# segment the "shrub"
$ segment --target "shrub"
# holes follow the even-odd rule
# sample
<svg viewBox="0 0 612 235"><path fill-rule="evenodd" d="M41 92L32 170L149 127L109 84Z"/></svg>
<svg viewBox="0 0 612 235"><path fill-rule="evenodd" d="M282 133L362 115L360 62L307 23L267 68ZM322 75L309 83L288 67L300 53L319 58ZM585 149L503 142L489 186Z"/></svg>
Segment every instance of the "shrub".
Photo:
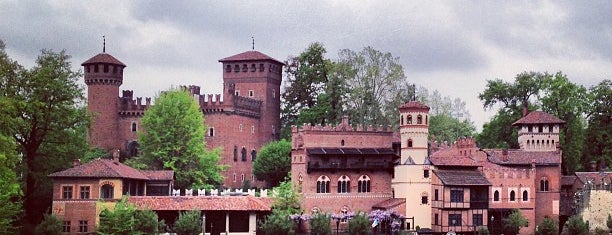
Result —
<svg viewBox="0 0 612 235"><path fill-rule="evenodd" d="M511 214L506 218L503 219L505 229L511 233L509 234L518 234L520 230L521 227L527 227L529 222L522 214L520 211L521 210L513 209Z"/></svg>
<svg viewBox="0 0 612 235"><path fill-rule="evenodd" d="M539 226L536 232L537 235L557 235L558 233L558 225L556 221L549 218L545 218Z"/></svg>
<svg viewBox="0 0 612 235"><path fill-rule="evenodd" d="M193 211L187 211L180 214L178 219L174 223L173 231L178 235L196 235L200 234L202 229L201 224L200 212L192 210Z"/></svg>
<svg viewBox="0 0 612 235"><path fill-rule="evenodd" d="M607 222L606 223L609 230L612 230L612 215L608 214Z"/></svg>
<svg viewBox="0 0 612 235"><path fill-rule="evenodd" d="M359 212L348 222L348 228L349 234L365 235L370 234L371 231L370 226L370 222L368 217L365 213Z"/></svg>
<svg viewBox="0 0 612 235"><path fill-rule="evenodd" d="M477 233L479 235L489 235L490 233L487 227L483 226L482 226L478 228Z"/></svg>
<svg viewBox="0 0 612 235"><path fill-rule="evenodd" d="M589 228L588 221L586 224L583 220L581 216L576 215L571 217L570 217L568 221L566 223L561 234L572 235L588 235L589 233Z"/></svg>
<svg viewBox="0 0 612 235"><path fill-rule="evenodd" d="M289 213L285 211L277 209L273 209L272 213L266 217L265 221L259 224L261 230L266 234L274 235L277 234L295 234L294 227L294 223L289 216Z"/></svg>
<svg viewBox="0 0 612 235"><path fill-rule="evenodd" d="M158 219L158 215L154 212L151 210L142 210L140 211L136 211L134 215L135 220L134 229L134 230L138 232L142 232L144 234L154 234L158 233L158 225L159 227Z"/></svg>
<svg viewBox="0 0 612 235"><path fill-rule="evenodd" d="M43 220L40 224L36 226L35 230L35 234L40 235L58 235L62 234L62 224L61 222L55 215L51 214L45 214Z"/></svg>
<svg viewBox="0 0 612 235"><path fill-rule="evenodd" d="M310 219L310 234L315 235L330 235L332 232L330 223L331 219L331 215L324 213L315 213Z"/></svg>

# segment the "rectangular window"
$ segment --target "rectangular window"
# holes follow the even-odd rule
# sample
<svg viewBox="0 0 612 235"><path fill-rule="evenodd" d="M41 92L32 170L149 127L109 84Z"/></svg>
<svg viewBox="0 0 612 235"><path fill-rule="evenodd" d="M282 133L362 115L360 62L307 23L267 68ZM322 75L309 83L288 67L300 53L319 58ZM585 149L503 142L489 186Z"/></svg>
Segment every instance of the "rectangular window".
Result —
<svg viewBox="0 0 612 235"><path fill-rule="evenodd" d="M254 95L254 91L253 90L249 90L249 94L248 92L249 96L249 97L253 97Z"/></svg>
<svg viewBox="0 0 612 235"><path fill-rule="evenodd" d="M472 217L473 225L476 226L482 226L483 224L483 215L481 214L473 214L473 219Z"/></svg>
<svg viewBox="0 0 612 235"><path fill-rule="evenodd" d="M436 213L434 216L434 225L438 225L439 223L439 215Z"/></svg>
<svg viewBox="0 0 612 235"><path fill-rule="evenodd" d="M90 186L81 186L80 189L80 199L89 199L90 197Z"/></svg>
<svg viewBox="0 0 612 235"><path fill-rule="evenodd" d="M72 192L73 187L71 186L63 186L62 189L62 198L65 199L72 199Z"/></svg>
<svg viewBox="0 0 612 235"><path fill-rule="evenodd" d="M424 170L423 175L424 178L429 178L429 170Z"/></svg>
<svg viewBox="0 0 612 235"><path fill-rule="evenodd" d="M448 219L449 226L462 226L462 221L461 214L449 214Z"/></svg>
<svg viewBox="0 0 612 235"><path fill-rule="evenodd" d="M233 173L233 182L236 182L237 180L237 178L236 173Z"/></svg>
<svg viewBox="0 0 612 235"><path fill-rule="evenodd" d="M235 90L235 94L236 96L240 96L240 91L239 90Z"/></svg>
<svg viewBox="0 0 612 235"><path fill-rule="evenodd" d="M88 231L88 221L86 220L79 220L79 233L87 233Z"/></svg>
<svg viewBox="0 0 612 235"><path fill-rule="evenodd" d="M241 182L244 182L245 178L245 175L243 174L241 174Z"/></svg>
<svg viewBox="0 0 612 235"><path fill-rule="evenodd" d="M451 190L451 195L450 193L451 199L450 197L451 202L463 202L463 190Z"/></svg>
<svg viewBox="0 0 612 235"><path fill-rule="evenodd" d="M549 127L549 132L552 133L553 131L553 125L549 125L548 129Z"/></svg>
<svg viewBox="0 0 612 235"><path fill-rule="evenodd" d="M62 232L66 233L70 233L71 225L71 221L63 221L62 226Z"/></svg>
<svg viewBox="0 0 612 235"><path fill-rule="evenodd" d="M543 125L539 125L538 130L539 133L542 133L543 131Z"/></svg>
<svg viewBox="0 0 612 235"><path fill-rule="evenodd" d="M439 195L438 197L439 193L439 191L440 190L436 189L434 191L434 201L438 201L439 199Z"/></svg>
<svg viewBox="0 0 612 235"><path fill-rule="evenodd" d="M251 133L253 134L255 132L255 128L253 125L251 128Z"/></svg>
<svg viewBox="0 0 612 235"><path fill-rule="evenodd" d="M421 199L421 204L427 204L428 202L428 197L426 196L422 196Z"/></svg>

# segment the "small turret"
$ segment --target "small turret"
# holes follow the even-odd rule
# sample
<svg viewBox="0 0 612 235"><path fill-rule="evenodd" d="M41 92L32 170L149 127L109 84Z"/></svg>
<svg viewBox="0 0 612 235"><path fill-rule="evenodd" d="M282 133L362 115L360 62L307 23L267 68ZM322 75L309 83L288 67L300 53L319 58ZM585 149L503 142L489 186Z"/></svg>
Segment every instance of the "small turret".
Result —
<svg viewBox="0 0 612 235"><path fill-rule="evenodd" d="M560 128L565 122L557 117L541 111L535 111L528 114L512 124L519 128L518 133L518 141L521 149L531 151L556 151L559 143L559 138Z"/></svg>

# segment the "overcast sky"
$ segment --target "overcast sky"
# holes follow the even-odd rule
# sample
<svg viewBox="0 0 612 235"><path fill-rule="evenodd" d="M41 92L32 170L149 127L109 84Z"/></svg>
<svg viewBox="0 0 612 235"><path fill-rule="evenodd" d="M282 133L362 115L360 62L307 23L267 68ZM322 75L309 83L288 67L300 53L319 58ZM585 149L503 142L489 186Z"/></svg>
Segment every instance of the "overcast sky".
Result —
<svg viewBox="0 0 612 235"><path fill-rule="evenodd" d="M399 57L409 81L432 91L439 90L442 95L464 100L478 129L495 113L484 109L477 95L485 89L486 80L497 78L512 81L515 75L523 71L564 72L572 81L589 87L612 75L612 1L366 1L110 1L51 1L1 0L0 5L0 37L7 45L7 51L11 57L30 68L41 49L65 50L71 55L74 68L81 69L79 64L102 51L102 35L106 36L106 51L127 65L121 89L134 90L134 96L151 96L174 85L200 85L203 93L220 93L222 85L222 68L218 60L251 49L251 37L255 37L255 49L279 60L284 60L291 55L298 55L311 43L317 41L323 43L327 49L329 58L336 59L340 49L360 50L367 45Z"/></svg>

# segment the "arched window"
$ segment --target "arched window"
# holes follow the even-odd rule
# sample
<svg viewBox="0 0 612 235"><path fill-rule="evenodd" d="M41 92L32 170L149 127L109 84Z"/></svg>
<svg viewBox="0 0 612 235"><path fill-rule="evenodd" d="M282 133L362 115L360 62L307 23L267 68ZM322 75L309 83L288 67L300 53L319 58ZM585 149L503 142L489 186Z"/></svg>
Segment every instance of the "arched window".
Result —
<svg viewBox="0 0 612 235"><path fill-rule="evenodd" d="M130 157L136 156L138 155L138 151L139 145L137 141L132 141L128 144L127 149L127 156Z"/></svg>
<svg viewBox="0 0 612 235"><path fill-rule="evenodd" d="M549 183L546 177L543 177L540 181L540 191L549 191Z"/></svg>
<svg viewBox="0 0 612 235"><path fill-rule="evenodd" d="M516 195L514 194L516 194L514 190L513 190L511 191L510 192L510 201L515 201L516 199Z"/></svg>
<svg viewBox="0 0 612 235"><path fill-rule="evenodd" d="M412 117L413 116L409 115L408 114L406 123L408 124L412 124Z"/></svg>
<svg viewBox="0 0 612 235"><path fill-rule="evenodd" d="M422 192L421 197L421 204L428 204L428 193L426 192Z"/></svg>
<svg viewBox="0 0 612 235"><path fill-rule="evenodd" d="M242 161L247 161L247 151L245 147L243 147L241 151Z"/></svg>
<svg viewBox="0 0 612 235"><path fill-rule="evenodd" d="M136 122L132 122L131 127L131 131L133 132L137 132L137 123Z"/></svg>
<svg viewBox="0 0 612 235"><path fill-rule="evenodd" d="M403 125L404 125L404 117L405 116L401 115L400 114L401 118L400 121L401 119L400 124Z"/></svg>
<svg viewBox="0 0 612 235"><path fill-rule="evenodd" d="M371 188L370 187L370 180L369 176L365 175L363 175L359 177L358 184L358 193L365 193L370 192Z"/></svg>
<svg viewBox="0 0 612 235"><path fill-rule="evenodd" d="M411 139L409 139L407 143L407 147L411 148L412 146L413 148L413 140Z"/></svg>
<svg viewBox="0 0 612 235"><path fill-rule="evenodd" d="M114 196L114 188L112 185L108 184L104 184L101 188L100 193L100 197L104 199L112 199Z"/></svg>
<svg viewBox="0 0 612 235"><path fill-rule="evenodd" d="M342 139L341 142L341 146L344 146L345 144L345 140Z"/></svg>
<svg viewBox="0 0 612 235"><path fill-rule="evenodd" d="M337 192L340 193L350 193L350 179L348 176L344 175L343 175L339 177L337 187Z"/></svg>
<svg viewBox="0 0 612 235"><path fill-rule="evenodd" d="M211 127L210 126L208 136L213 137L214 135L214 129L215 128Z"/></svg>
<svg viewBox="0 0 612 235"><path fill-rule="evenodd" d="M497 191L494 191L494 196L493 201L500 201L500 195L499 191L495 190Z"/></svg>
<svg viewBox="0 0 612 235"><path fill-rule="evenodd" d="M324 176L320 176L317 180L317 193L330 193L330 180L327 176L323 175Z"/></svg>
<svg viewBox="0 0 612 235"><path fill-rule="evenodd" d="M256 157L256 153L257 154L255 150L252 150L251 153L251 157L252 159L250 160L255 161Z"/></svg>
<svg viewBox="0 0 612 235"><path fill-rule="evenodd" d="M528 193L525 189L522 194L522 201L528 201Z"/></svg>
<svg viewBox="0 0 612 235"><path fill-rule="evenodd" d="M422 124L422 115L418 115L417 118L417 124Z"/></svg>
<svg viewBox="0 0 612 235"><path fill-rule="evenodd" d="M238 153L237 146L234 146L234 149L233 154L234 158L233 158L235 162L238 161Z"/></svg>
<svg viewBox="0 0 612 235"><path fill-rule="evenodd" d="M234 67L234 72L239 72L240 70L240 65L236 64Z"/></svg>
<svg viewBox="0 0 612 235"><path fill-rule="evenodd" d="M229 65L226 65L226 72L231 72L231 65L227 64Z"/></svg>

